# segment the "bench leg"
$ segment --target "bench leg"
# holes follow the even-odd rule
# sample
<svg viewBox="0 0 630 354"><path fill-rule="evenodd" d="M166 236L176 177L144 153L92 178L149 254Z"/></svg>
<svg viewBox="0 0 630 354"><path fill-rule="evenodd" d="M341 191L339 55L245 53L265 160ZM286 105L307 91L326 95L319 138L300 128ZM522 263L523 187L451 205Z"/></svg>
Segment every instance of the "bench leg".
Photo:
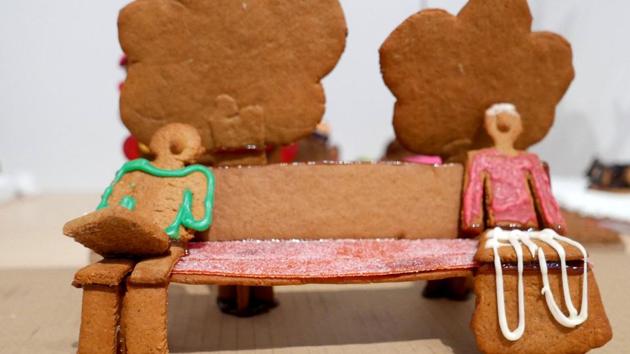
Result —
<svg viewBox="0 0 630 354"><path fill-rule="evenodd" d="M130 354L163 354L168 353L167 330L167 321L168 285L150 286L141 286L127 283L127 291L123 301L123 305L121 323L121 329L124 340L124 348L123 352Z"/></svg>
<svg viewBox="0 0 630 354"><path fill-rule="evenodd" d="M239 317L249 317L265 313L278 305L274 298L273 287L267 286L219 286L218 291L217 304L222 312Z"/></svg>
<svg viewBox="0 0 630 354"><path fill-rule="evenodd" d="M472 277L458 277L456 278L452 278L428 281L423 290L422 295L423 297L431 299L445 298L450 300L459 301L465 301L470 298L472 291Z"/></svg>
<svg viewBox="0 0 630 354"><path fill-rule="evenodd" d="M252 288L253 296L256 300L261 302L265 302L269 304L273 304L273 307L277 306L277 302L275 300L274 291L272 286L256 286Z"/></svg>
<svg viewBox="0 0 630 354"><path fill-rule="evenodd" d="M120 314L121 300L123 292L122 286L86 285L83 288L82 310L80 332L78 347L78 354L116 354L118 346L118 329Z"/></svg>
<svg viewBox="0 0 630 354"><path fill-rule="evenodd" d="M237 311L242 312L246 311L248 307L250 304L250 288L245 286L237 286L236 289L236 305Z"/></svg>

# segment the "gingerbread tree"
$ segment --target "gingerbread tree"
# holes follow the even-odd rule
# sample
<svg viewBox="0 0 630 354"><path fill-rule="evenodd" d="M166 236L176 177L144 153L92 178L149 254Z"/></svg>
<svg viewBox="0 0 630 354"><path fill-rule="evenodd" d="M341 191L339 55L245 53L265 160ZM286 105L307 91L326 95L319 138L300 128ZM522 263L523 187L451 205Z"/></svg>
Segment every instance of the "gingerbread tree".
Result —
<svg viewBox="0 0 630 354"><path fill-rule="evenodd" d="M140 143L148 144L153 134L164 125L175 122L188 124L199 130L203 145L208 152L289 143L312 133L323 115L325 99L320 81L336 64L345 46L346 28L343 12L337 0L298 1L250 0L245 1L137 0L121 10L119 21L119 37L121 45L128 58L128 75L122 91L120 103L123 122Z"/></svg>
<svg viewBox="0 0 630 354"><path fill-rule="evenodd" d="M508 102L514 104L522 115L523 132L515 143L516 148L523 149L539 141L546 135L553 123L556 106L566 91L574 76L571 46L565 39L553 33L531 31L532 18L526 0L470 0L456 17L442 10L425 10L409 18L392 33L380 48L381 66L385 82L397 99L394 117L394 126L398 138L405 147L417 153L447 157L463 156L466 151L492 145L492 141L483 128L485 110L495 103Z"/></svg>

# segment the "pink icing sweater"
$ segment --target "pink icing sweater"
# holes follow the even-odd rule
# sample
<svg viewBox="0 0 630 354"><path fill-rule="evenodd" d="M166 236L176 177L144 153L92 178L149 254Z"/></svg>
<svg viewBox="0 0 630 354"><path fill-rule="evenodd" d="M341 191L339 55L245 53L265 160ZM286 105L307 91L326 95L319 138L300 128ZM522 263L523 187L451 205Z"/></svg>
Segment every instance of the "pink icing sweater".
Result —
<svg viewBox="0 0 630 354"><path fill-rule="evenodd" d="M516 157L502 154L493 148L481 150L474 154L467 167L467 176L464 188L462 212L462 228L465 233L475 235L481 233L485 229L497 226L512 228L551 228L562 234L566 229L566 225L558 205L551 192L550 181L542 163L536 155L524 152L519 153Z"/></svg>

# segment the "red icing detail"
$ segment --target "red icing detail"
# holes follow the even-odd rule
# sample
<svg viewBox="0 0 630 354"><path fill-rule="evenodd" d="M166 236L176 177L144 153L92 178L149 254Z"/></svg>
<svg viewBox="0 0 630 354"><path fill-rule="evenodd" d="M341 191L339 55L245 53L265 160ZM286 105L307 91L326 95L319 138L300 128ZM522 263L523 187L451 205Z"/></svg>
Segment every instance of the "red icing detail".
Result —
<svg viewBox="0 0 630 354"><path fill-rule="evenodd" d="M282 163L290 163L294 162L297 156L299 149L298 143L294 143L286 146L283 146L280 150L280 158Z"/></svg>
<svg viewBox="0 0 630 354"><path fill-rule="evenodd" d="M122 91L122 90L124 86L125 81L121 81L118 86L118 90L121 91Z"/></svg>
<svg viewBox="0 0 630 354"><path fill-rule="evenodd" d="M295 279L365 277L412 274L422 272L451 270L456 269L471 269L477 266L474 260L478 245L477 240L461 239L442 239L404 240L384 239L380 240L354 239L343 239L339 240L326 240L304 241L292 240L280 241L276 240L262 241L253 240L243 241L210 242L190 243L188 254L180 260L173 270L173 274L194 274L218 276Z"/></svg>
<svg viewBox="0 0 630 354"><path fill-rule="evenodd" d="M484 220L484 184L488 187L492 195L488 212L492 213L495 223L526 225L534 225L552 228L560 232L566 230L566 225L558 205L551 192L550 181L542 163L535 154L525 153L520 153L516 156L510 156L499 153L496 149L484 149L476 153L467 168L468 182L465 187L463 199L463 229L468 232L479 233L483 231L478 222ZM540 202L538 211L542 219L543 225L539 225L536 210L536 206L532 198L532 192ZM527 179L531 178L531 190ZM489 228L497 225L485 225Z"/></svg>
<svg viewBox="0 0 630 354"><path fill-rule="evenodd" d="M128 63L128 59L126 55L123 54L120 59L119 64L122 67L126 67Z"/></svg>
<svg viewBox="0 0 630 354"><path fill-rule="evenodd" d="M128 137L127 137L123 144L123 151L125 155L128 160L133 160L141 157L141 153L139 147L139 145L135 137L131 136L130 136Z"/></svg>
<svg viewBox="0 0 630 354"><path fill-rule="evenodd" d="M405 157L404 160L406 162L421 164L432 165L440 165L444 162L443 161L440 156L424 155L415 155L413 156Z"/></svg>

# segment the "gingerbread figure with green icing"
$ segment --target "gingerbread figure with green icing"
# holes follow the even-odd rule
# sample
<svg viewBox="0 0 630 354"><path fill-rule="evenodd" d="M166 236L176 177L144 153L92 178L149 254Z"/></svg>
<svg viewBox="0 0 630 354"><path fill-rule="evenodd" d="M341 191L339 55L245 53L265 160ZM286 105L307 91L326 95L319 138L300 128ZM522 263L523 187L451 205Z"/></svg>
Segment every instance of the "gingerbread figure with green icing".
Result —
<svg viewBox="0 0 630 354"><path fill-rule="evenodd" d="M150 143L151 150L155 155L154 162L143 159L129 161L117 172L113 182L105 191L96 211L66 224L63 232L103 256L153 256L163 254L168 250L170 241L187 241L193 238L192 231L206 231L211 226L214 191L214 175L207 166L190 164L203 152L200 136L195 129L183 124L170 124L157 131Z"/></svg>

